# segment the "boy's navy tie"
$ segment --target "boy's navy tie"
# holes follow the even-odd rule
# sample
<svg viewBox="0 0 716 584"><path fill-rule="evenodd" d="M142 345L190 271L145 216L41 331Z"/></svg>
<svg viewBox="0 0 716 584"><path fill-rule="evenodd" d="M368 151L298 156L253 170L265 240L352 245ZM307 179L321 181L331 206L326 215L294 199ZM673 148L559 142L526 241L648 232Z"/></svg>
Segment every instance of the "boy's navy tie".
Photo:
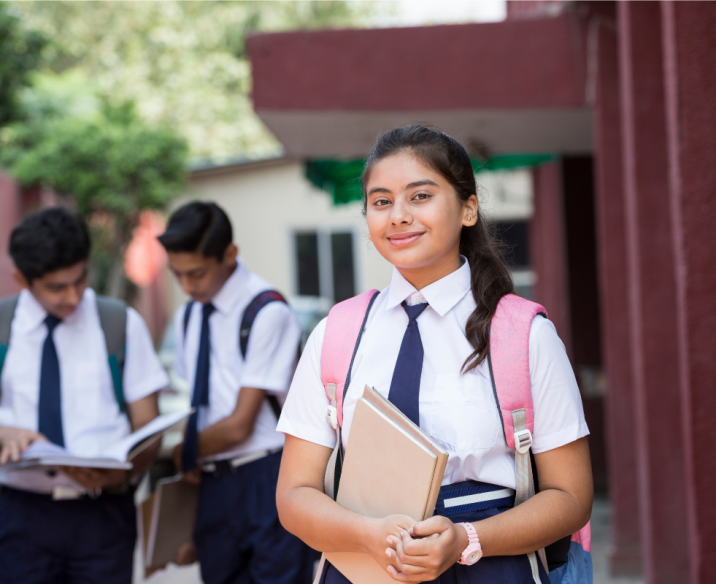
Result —
<svg viewBox="0 0 716 584"><path fill-rule="evenodd" d="M421 338L418 326L417 319L429 304L425 303L409 306L406 302L402 302L402 306L410 318L401 345L393 375L389 392L388 399L412 421L419 426L419 394L424 352Z"/></svg>
<svg viewBox="0 0 716 584"><path fill-rule="evenodd" d="M59 362L53 336L54 328L63 321L49 314L44 321L47 328L47 334L43 346L40 376L38 424L38 431L50 441L64 448L64 442L61 403L61 384Z"/></svg>
<svg viewBox="0 0 716 584"><path fill-rule="evenodd" d="M182 455L182 469L185 473L196 467L198 459L198 432L197 428L199 407L208 405L209 401L210 340L210 333L209 318L215 310L214 304L209 303L202 306L202 321L200 339L192 401L192 406L195 410L188 420Z"/></svg>

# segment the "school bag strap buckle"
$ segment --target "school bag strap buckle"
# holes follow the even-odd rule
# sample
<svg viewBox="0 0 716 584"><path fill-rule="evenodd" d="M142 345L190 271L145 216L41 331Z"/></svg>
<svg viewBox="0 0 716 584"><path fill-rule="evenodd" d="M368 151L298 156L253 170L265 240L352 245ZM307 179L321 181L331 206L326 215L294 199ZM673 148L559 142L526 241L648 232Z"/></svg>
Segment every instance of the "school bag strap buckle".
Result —
<svg viewBox="0 0 716 584"><path fill-rule="evenodd" d="M334 430L338 430L338 417L336 403L336 383L327 383L326 386L326 391L331 403L327 407L326 415L329 422Z"/></svg>
<svg viewBox="0 0 716 584"><path fill-rule="evenodd" d="M514 433L515 449L517 453L522 454L526 454L532 446L532 435L529 429L525 428Z"/></svg>

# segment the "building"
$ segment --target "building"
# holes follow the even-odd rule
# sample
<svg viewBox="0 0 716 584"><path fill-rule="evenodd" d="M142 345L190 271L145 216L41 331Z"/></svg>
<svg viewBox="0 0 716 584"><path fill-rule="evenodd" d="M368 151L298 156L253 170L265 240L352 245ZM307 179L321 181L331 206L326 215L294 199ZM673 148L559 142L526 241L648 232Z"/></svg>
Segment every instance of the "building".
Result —
<svg viewBox="0 0 716 584"><path fill-rule="evenodd" d="M716 539L716 506L709 492L716 473L716 458L710 452L710 422L716 410L716 294L716 233L712 227L716 209L716 2L583 2L509 2L506 22L394 29L294 32L255 35L249 39L255 109L293 158L309 161L353 161L365 156L379 131L400 124L428 121L460 139L475 156L489 161L500 156L549 155L549 159L533 167L534 215L530 225L530 264L536 275L535 298L546 306L566 344L584 394L597 472L601 455L606 459L614 529L612 568L617 575L642 571L647 583L716 583L716 564L709 562Z"/></svg>

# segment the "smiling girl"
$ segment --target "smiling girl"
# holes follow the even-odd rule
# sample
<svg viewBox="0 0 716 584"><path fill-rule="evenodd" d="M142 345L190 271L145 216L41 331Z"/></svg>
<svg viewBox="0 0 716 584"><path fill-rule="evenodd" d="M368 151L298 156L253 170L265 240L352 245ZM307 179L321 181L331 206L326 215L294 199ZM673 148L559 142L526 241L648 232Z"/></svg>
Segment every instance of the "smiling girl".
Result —
<svg viewBox="0 0 716 584"><path fill-rule="evenodd" d="M367 160L362 180L364 208L371 240L381 255L394 266L391 283L373 301L355 357L343 405L343 446L347 445L353 413L365 385L374 386L450 453L440 497L459 487L464 494L515 490L515 452L506 445L492 389L488 366L489 324L502 297L513 292L511 276L495 247L478 208L475 179L468 153L458 142L441 131L413 125L382 134ZM280 519L287 529L318 550L369 553L396 581L409 582L527 583L538 577L545 584L550 580L541 566L534 577L527 555L579 530L589 519L593 495L586 426L579 392L568 358L551 322L537 315L529 332L529 368L535 414L532 448L539 478L539 494L513 508L513 499L496 500L495 507L448 516L438 514L420 523L406 516L394 515L378 519L365 517L344 509L324 493L324 473L337 436L326 418L326 397L321 377L321 352L326 326L324 320L311 335L297 369L278 428L287 435L277 492ZM328 584L349 582L333 566L325 566L321 581ZM481 559L468 565L478 554L463 554L481 547Z"/></svg>

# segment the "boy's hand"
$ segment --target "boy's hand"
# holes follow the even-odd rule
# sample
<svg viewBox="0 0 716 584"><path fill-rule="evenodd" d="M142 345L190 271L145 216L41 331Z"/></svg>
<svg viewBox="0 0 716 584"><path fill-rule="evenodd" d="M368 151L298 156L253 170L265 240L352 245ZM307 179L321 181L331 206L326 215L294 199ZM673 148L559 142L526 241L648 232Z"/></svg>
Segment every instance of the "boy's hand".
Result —
<svg viewBox="0 0 716 584"><path fill-rule="evenodd" d="M195 563L198 559L197 552L194 543L184 543L179 548L173 562L180 566L184 566L189 565Z"/></svg>
<svg viewBox="0 0 716 584"><path fill-rule="evenodd" d="M0 465L4 465L8 462L18 462L22 453L28 448L30 444L36 440L47 440L42 434L31 430L19 428L4 428L0 430Z"/></svg>
<svg viewBox="0 0 716 584"><path fill-rule="evenodd" d="M128 479L128 471L121 469L102 469L78 467L60 467L59 470L76 482L88 490L107 488L121 485Z"/></svg>
<svg viewBox="0 0 716 584"><path fill-rule="evenodd" d="M458 561L462 552L468 545L467 533L464 527L456 525L446 517L435 516L418 523L408 530L401 533L399 537L393 536L389 537L391 547L387 551L393 561L387 570L393 579L403 582L421 582L435 580L452 565Z"/></svg>
<svg viewBox="0 0 716 584"><path fill-rule="evenodd" d="M199 467L197 467L184 474L183 480L190 484L197 485L201 484L201 471ZM176 469L176 473L182 472L182 462L183 442L176 445L173 450L173 456L172 456Z"/></svg>

